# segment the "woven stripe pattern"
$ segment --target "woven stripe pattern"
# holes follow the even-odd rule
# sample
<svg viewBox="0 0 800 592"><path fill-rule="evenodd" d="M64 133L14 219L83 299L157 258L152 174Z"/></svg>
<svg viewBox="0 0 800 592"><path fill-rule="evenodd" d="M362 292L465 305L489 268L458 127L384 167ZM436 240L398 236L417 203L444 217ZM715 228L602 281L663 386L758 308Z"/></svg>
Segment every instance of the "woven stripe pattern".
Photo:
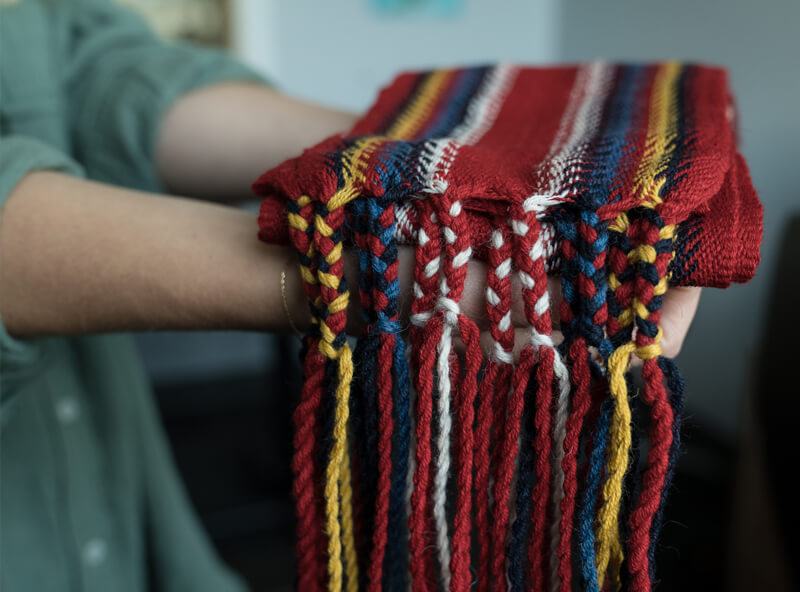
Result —
<svg viewBox="0 0 800 592"><path fill-rule="evenodd" d="M303 343L304 385L295 415L294 495L297 507L297 586L302 590L515 590L651 590L656 583L654 558L667 495L679 450L684 384L674 363L662 355L660 317L663 297L670 285L724 286L751 278L759 259L762 211L735 143L735 113L724 70L679 62L631 65L590 63L578 66L537 68L502 65L402 74L382 94L349 134L329 138L263 175L253 187L261 197L260 238L269 242L292 242L297 252L312 321ZM479 326L460 309L470 259L486 260L485 297L489 355L483 356ZM413 245L415 254L409 324L400 321L398 245ZM524 348L515 359L511 279L518 278L527 327ZM344 330L350 294L358 294L364 330L352 351ZM350 290L343 273L343 249L353 248L359 263L358 287ZM547 288L547 274L560 276L563 300L553 312ZM640 396L634 396L630 364L633 356L642 359ZM556 311L565 341L556 345L551 332Z"/></svg>

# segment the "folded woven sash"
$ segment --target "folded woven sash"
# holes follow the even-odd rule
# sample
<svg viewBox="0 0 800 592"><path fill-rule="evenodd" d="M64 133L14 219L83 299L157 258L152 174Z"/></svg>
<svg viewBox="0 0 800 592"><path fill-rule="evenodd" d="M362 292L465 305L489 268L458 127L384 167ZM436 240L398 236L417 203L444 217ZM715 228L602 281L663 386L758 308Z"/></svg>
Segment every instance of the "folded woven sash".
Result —
<svg viewBox="0 0 800 592"><path fill-rule="evenodd" d="M267 242L292 242L297 252L313 322L303 346L305 381L295 416L294 492L298 516L297 562L299 590L468 589L477 581L477 590L650 590L654 582L654 552L678 447L684 384L673 362L661 355L660 306L669 284L723 287L752 278L759 260L763 213L736 145L734 109L724 70L678 63L623 65L593 63L574 67L532 68L505 65L403 74L390 85L348 135L332 137L263 175L253 187L261 197L260 237ZM483 359L478 328L459 308L469 259L487 260L486 299L493 353ZM352 352L345 335L348 289L341 270L344 244L358 252L360 301L366 330ZM415 245L415 266L410 328L399 323L398 244ZM511 280L516 273L520 280L530 338L517 361L512 357ZM546 274L559 274L564 298L559 311L564 343L554 345ZM631 355L643 359L640 395L632 398ZM455 337L464 342L463 354L453 350Z"/></svg>

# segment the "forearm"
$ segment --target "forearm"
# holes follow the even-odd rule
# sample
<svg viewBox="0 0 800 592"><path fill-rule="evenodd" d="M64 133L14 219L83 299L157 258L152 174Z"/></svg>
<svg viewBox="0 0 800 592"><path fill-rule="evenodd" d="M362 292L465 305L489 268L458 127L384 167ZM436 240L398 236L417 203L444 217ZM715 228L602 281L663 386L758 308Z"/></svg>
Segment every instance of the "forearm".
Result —
<svg viewBox="0 0 800 592"><path fill-rule="evenodd" d="M207 199L227 201L252 197L250 185L261 173L288 158L300 154L303 149L333 134L347 131L355 121L355 115L292 99L264 86L247 83L225 83L204 88L186 95L175 103L162 121L156 153L156 165L161 176L172 192Z"/></svg>
<svg viewBox="0 0 800 592"><path fill-rule="evenodd" d="M258 240L255 215L235 208L189 199L150 194L78 179L60 173L40 172L27 176L12 193L0 216L0 313L9 332L16 336L61 335L133 330L200 329L231 329L289 331L291 327L282 303L285 296L293 323L301 330L308 326L309 314L293 249L263 244ZM471 260L461 305L465 313L485 328L485 264ZM361 332L357 264L353 251L345 251L345 276L351 291L348 328L351 333ZM403 321L407 323L414 261L413 248L403 247L399 256L400 299ZM518 283L514 282L514 324L525 324ZM280 281L282 270L286 275L286 289L282 295Z"/></svg>
<svg viewBox="0 0 800 592"><path fill-rule="evenodd" d="M289 328L281 301L280 270L287 270L287 299L300 324L305 319L300 280L289 248L267 246L257 240L255 215L239 210L198 201L142 193L74 178L57 173L32 173L17 186L4 207L0 221L0 311L9 332L19 336L88 333L123 330L236 328L241 329L283 330Z"/></svg>

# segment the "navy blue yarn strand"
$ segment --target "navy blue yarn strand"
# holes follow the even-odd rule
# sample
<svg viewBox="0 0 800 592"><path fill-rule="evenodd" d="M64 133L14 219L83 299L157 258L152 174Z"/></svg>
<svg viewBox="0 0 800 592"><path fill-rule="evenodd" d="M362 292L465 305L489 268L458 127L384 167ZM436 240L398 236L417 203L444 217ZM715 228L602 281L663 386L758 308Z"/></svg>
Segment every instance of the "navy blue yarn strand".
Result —
<svg viewBox="0 0 800 592"><path fill-rule="evenodd" d="M359 452L359 492L361 497L359 507L354 508L358 515L360 525L359 550L365 561L371 554L373 523L378 470L377 463L378 413L375 392L375 376L377 369L375 363L375 337L368 333L358 339L353 356L355 372L352 390L351 407L354 411L351 423ZM368 230L366 218L366 209L362 200L354 200L348 207L347 229L351 236L355 233L365 236ZM356 249L359 265L359 291L369 294L372 288L372 276L369 263L369 253L356 244ZM361 308L361 316L365 327L369 328L374 322L374 314L371 309ZM359 570L360 587L366 588L366 570Z"/></svg>
<svg viewBox="0 0 800 592"><path fill-rule="evenodd" d="M681 422L684 404L685 383L676 365L671 359L662 356L657 359L666 379L667 387L671 391L670 400L674 417L672 429L673 442L670 448L668 469L665 478L658 510L651 525L650 542L648 553L651 580L655 585L655 554L657 542L661 530L666 502L671 486L677 460L680 454L681 440L680 436Z"/></svg>
<svg viewBox="0 0 800 592"><path fill-rule="evenodd" d="M370 232L384 247L383 254L370 253L370 263L375 290L386 295L387 304L384 310L377 311L375 331L377 335L394 333L396 337L392 353L394 385L392 390L394 423L392 450L392 465L389 508L389 526L386 555L384 561L384 584L389 584L392 589L405 588L405 497L410 430L409 405L408 400L409 384L403 340L399 334L399 322L390 320L398 313L399 301L399 279L387 282L385 274L388 267L397 260L398 255L394 235L394 222L384 228L379 219L391 202L390 197L386 196L382 199L370 198L366 199ZM380 336L375 347L380 348Z"/></svg>
<svg viewBox="0 0 800 592"><path fill-rule="evenodd" d="M593 438L592 450L589 460L589 471L587 477L587 487L584 493L584 498L580 508L578 524L579 534L579 558L584 585L584 589L588 592L599 592L598 577L595 561L594 515L600 489L611 418L615 405L613 399L607 397L603 402Z"/></svg>
<svg viewBox="0 0 800 592"><path fill-rule="evenodd" d="M531 521L532 492L534 472L534 421L535 409L530 408L535 405L535 398L528 396L526 400L523 421L524 430L522 436L517 483L516 517L512 525L512 529L508 551L508 576L512 592L522 592L526 591L524 576L527 544Z"/></svg>
<svg viewBox="0 0 800 592"><path fill-rule="evenodd" d="M621 539L624 545L628 540L630 535L630 516L637 503L643 484L643 478L644 468L641 463L641 443L646 434L641 427L641 415L647 416L647 412L643 409L640 397L635 397L630 400L632 417L631 425L632 433L628 465L630 469L626 474L624 480L624 490L631 493L623 497L619 521ZM626 589L629 583L628 560L630 550L626 548L620 573L622 588ZM634 379L630 374L626 376L627 388L629 393L635 392Z"/></svg>

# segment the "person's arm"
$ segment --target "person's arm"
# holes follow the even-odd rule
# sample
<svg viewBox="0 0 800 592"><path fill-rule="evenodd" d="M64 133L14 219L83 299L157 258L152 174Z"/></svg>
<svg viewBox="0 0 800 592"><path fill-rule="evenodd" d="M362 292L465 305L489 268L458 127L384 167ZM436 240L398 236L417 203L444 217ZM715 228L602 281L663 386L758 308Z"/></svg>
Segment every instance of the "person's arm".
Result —
<svg viewBox="0 0 800 592"><path fill-rule="evenodd" d="M298 155L306 148L336 133L346 133L357 120L354 114L304 102L287 96L266 86L247 82L233 82L211 85L186 94L174 102L161 122L155 154L156 168L165 185L174 193L219 201L230 201L252 198L251 185L260 174L287 159Z"/></svg>
<svg viewBox="0 0 800 592"><path fill-rule="evenodd" d="M297 305L299 280L289 262L290 249L263 245L257 240L255 215L243 211L199 201L139 192L85 180L60 173L41 171L27 175L9 196L0 219L0 311L8 332L16 336L57 335L129 330L226 328L261 329L283 329L287 327L280 294L280 269L287 267L287 299Z"/></svg>
<svg viewBox="0 0 800 592"><path fill-rule="evenodd" d="M135 191L85 180L59 172L40 171L27 174L11 193L0 216L0 314L9 333L17 337L79 334L131 330L196 329L236 329L290 331L290 324L284 310L280 284L281 270L286 274L285 296L293 322L301 331L310 321L295 255L290 247L270 246L258 241L256 215L239 209L196 200ZM483 325L485 265L471 261L462 305L465 312ZM352 253L346 255L345 275L351 288L350 332L359 333L357 265ZM411 248L400 249L401 301L407 314L414 256ZM521 307L515 313L515 322L523 323Z"/></svg>

